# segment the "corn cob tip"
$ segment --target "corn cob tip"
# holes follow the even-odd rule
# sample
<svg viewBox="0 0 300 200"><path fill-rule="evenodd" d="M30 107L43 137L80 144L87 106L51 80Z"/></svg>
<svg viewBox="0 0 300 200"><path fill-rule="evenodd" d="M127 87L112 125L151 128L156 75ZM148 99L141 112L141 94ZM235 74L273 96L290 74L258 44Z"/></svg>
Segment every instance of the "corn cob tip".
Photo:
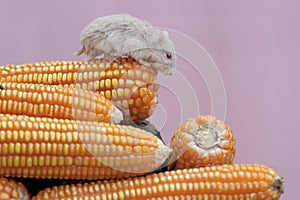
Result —
<svg viewBox="0 0 300 200"><path fill-rule="evenodd" d="M215 116L207 115L201 115L197 117L189 119L185 123L181 124L173 135L171 139L170 146L174 150L170 159L169 160L169 169L182 169L187 168L209 166L213 165L230 164L233 162L235 155L236 151L235 142L235 138L229 126L226 125L224 121L218 120Z"/></svg>
<svg viewBox="0 0 300 200"><path fill-rule="evenodd" d="M166 160L172 152L173 150L169 147L164 144L159 138L157 141L158 146L157 150L155 154L156 160L155 158L156 164L155 166L159 166L158 167L162 165Z"/></svg>
<svg viewBox="0 0 300 200"><path fill-rule="evenodd" d="M275 190L276 190L281 194L285 193L284 192L284 188L283 183L284 182L282 177L278 175L277 174L274 178L274 180L272 184L271 183L271 187Z"/></svg>
<svg viewBox="0 0 300 200"><path fill-rule="evenodd" d="M112 117L111 122L112 123L118 124L122 121L124 120L123 113L115 106L113 104L109 110L109 114L108 112L109 116L111 116Z"/></svg>

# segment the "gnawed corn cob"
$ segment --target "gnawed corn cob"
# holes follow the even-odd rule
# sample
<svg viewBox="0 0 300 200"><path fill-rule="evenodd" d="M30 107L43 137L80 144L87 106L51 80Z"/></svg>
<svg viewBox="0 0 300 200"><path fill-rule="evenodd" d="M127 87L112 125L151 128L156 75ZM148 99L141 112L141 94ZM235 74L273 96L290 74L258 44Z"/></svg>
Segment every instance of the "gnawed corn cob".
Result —
<svg viewBox="0 0 300 200"><path fill-rule="evenodd" d="M29 84L15 83L7 82L9 83L3 83L3 90L0 90L0 113L7 114L11 114L26 115L36 117L47 117L63 119L69 119L93 121L119 123L123 118L122 113L108 100L104 97L91 91L73 88L68 88L56 85Z"/></svg>
<svg viewBox="0 0 300 200"><path fill-rule="evenodd" d="M179 127L174 134L171 139L170 146L173 150L170 160L169 169L181 169L214 165L228 164L232 163L235 156L236 151L235 144L235 138L230 128L223 121L216 119L216 117L208 115L202 115L195 118L192 118L188 120Z"/></svg>
<svg viewBox="0 0 300 200"><path fill-rule="evenodd" d="M69 87L81 88L98 92L114 103L118 108L122 110L127 120L130 115L133 121L137 121L145 119L152 114L157 103L157 91L159 87L156 81L157 75L156 69L142 65L130 58L123 58L110 63L106 63L102 60L78 61L71 61L43 62L19 65L10 65L0 66L0 83L9 82L28 83L58 85L63 85Z"/></svg>
<svg viewBox="0 0 300 200"><path fill-rule="evenodd" d="M28 200L30 199L27 190L22 183L14 181L14 180L4 178L0 178L0 199L3 200Z"/></svg>
<svg viewBox="0 0 300 200"><path fill-rule="evenodd" d="M47 118L31 117L20 115L6 115L0 114L0 176L4 176L30 178L49 178L72 179L103 179L129 177L147 173L159 167L166 159L171 151L159 139L150 133L137 128L106 123L57 119Z"/></svg>
<svg viewBox="0 0 300 200"><path fill-rule="evenodd" d="M149 175L145 177L132 178L121 180L99 181L95 183L91 183L72 185L66 185L46 189L38 193L32 200L54 199L58 200L63 199L75 200L80 199L90 200L95 199L103 200L110 199L127 199L131 200L156 199L196 199L215 200L219 199L250 200L278 200L283 192L283 183L282 179L274 170L263 165L253 164L237 164L235 165L226 165L187 169L181 170L163 172L163 173Z"/></svg>

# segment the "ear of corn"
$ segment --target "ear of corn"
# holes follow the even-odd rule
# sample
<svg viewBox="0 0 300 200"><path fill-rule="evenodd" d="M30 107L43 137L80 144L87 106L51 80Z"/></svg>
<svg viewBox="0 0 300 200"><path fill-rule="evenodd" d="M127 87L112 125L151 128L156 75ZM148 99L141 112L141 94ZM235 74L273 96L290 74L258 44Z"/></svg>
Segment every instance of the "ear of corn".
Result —
<svg viewBox="0 0 300 200"><path fill-rule="evenodd" d="M156 69L142 65L130 58L119 59L111 63L107 63L103 60L48 62L43 62L20 65L10 65L0 66L0 83L9 82L60 85L68 87L82 88L88 90L96 91L110 100L120 109L122 110L127 121L131 120L136 121L143 120L147 118L152 114L157 103L157 91L159 86L156 80L157 76L157 72Z"/></svg>
<svg viewBox="0 0 300 200"><path fill-rule="evenodd" d="M208 200L225 199L236 199L240 200L244 199L271 200L278 200L283 192L283 184L282 179L274 170L263 165L253 164L239 164L237 165L227 165L198 168L170 171L158 174L154 174L144 177L131 178L123 180L114 180L92 183L73 185L65 185L46 189L38 193L32 200L53 199L83 199L88 200L97 199L101 200L108 199L126 199L130 200L157 199L204 199Z"/></svg>
<svg viewBox="0 0 300 200"><path fill-rule="evenodd" d="M27 84L13 83L7 82L9 83L3 83L3 90L0 90L0 113L7 114L15 114L32 116L37 117L47 117L63 119L71 119L93 121L119 123L122 119L122 113L108 100L104 97L91 91L84 90L80 89L38 84Z"/></svg>
<svg viewBox="0 0 300 200"><path fill-rule="evenodd" d="M231 164L235 156L236 149L235 146L235 138L230 128L222 121L217 119L213 116L202 115L196 118L192 118L188 120L179 127L174 134L171 139L170 145L173 150L172 155L170 159L169 169L180 169L216 165L227 164Z"/></svg>
<svg viewBox="0 0 300 200"><path fill-rule="evenodd" d="M0 199L3 200L28 200L30 199L27 190L22 183L14 181L14 180L4 178L0 178Z"/></svg>
<svg viewBox="0 0 300 200"><path fill-rule="evenodd" d="M49 178L72 179L105 179L135 176L147 173L156 169L165 161L169 153L169 148L164 145L159 139L150 133L137 128L106 123L57 119L47 118L31 117L20 115L6 115L0 114L0 176L31 178Z"/></svg>

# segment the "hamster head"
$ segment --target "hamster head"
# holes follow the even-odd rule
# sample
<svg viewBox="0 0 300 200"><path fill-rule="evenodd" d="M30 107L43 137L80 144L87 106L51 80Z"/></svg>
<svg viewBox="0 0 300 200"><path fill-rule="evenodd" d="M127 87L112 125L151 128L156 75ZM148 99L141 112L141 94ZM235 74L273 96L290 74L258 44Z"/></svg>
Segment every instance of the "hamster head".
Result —
<svg viewBox="0 0 300 200"><path fill-rule="evenodd" d="M155 68L159 71L165 75L170 75L174 74L176 65L176 57L174 45L172 41L171 41L167 32L159 30L159 33L157 38L151 43L149 43L144 47L131 52L130 55L142 64L154 67Z"/></svg>
<svg viewBox="0 0 300 200"><path fill-rule="evenodd" d="M138 51L134 52L134 53L133 57L140 63L148 66L152 66L165 75L170 75L174 74L175 70L175 53L171 52L165 50L152 48L148 48L146 49L142 49Z"/></svg>

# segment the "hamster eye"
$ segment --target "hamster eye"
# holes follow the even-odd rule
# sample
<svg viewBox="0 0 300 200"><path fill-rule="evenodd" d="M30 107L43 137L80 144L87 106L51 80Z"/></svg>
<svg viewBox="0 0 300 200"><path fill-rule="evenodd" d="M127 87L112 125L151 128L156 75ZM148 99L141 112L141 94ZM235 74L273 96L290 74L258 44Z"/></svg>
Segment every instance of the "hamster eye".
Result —
<svg viewBox="0 0 300 200"><path fill-rule="evenodd" d="M173 58L171 57L173 56L169 53L166 53L166 57L169 59Z"/></svg>

